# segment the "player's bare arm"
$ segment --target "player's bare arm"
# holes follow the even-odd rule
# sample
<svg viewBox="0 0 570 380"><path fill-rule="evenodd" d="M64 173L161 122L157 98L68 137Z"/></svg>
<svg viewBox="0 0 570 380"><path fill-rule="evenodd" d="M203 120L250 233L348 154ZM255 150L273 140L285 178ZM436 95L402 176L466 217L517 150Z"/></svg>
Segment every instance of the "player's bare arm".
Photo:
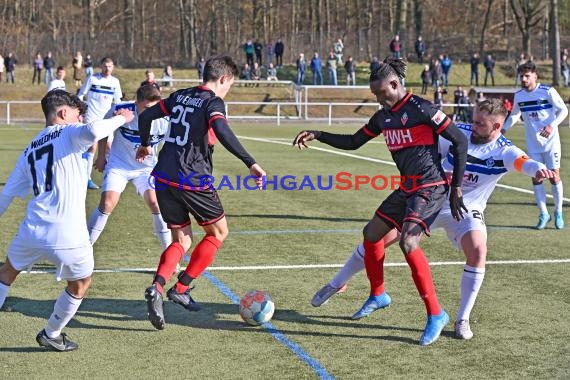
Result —
<svg viewBox="0 0 570 380"><path fill-rule="evenodd" d="M293 146L297 146L299 149L303 149L307 148L306 143L315 139L332 147L345 150L355 150L357 149L373 138L373 137L365 133L363 127L351 135L329 133L320 131L308 130L300 132L293 141Z"/></svg>
<svg viewBox="0 0 570 380"><path fill-rule="evenodd" d="M259 164L255 163L249 168L250 172L250 175L256 177L256 181L255 181L257 186L260 191L263 187L263 183L265 176L266 178L266 173L261 167Z"/></svg>
<svg viewBox="0 0 570 380"><path fill-rule="evenodd" d="M97 157L95 161L95 166L96 168L99 172L103 172L105 168L107 162L106 158L107 154L107 144L108 138L106 137L98 141Z"/></svg>

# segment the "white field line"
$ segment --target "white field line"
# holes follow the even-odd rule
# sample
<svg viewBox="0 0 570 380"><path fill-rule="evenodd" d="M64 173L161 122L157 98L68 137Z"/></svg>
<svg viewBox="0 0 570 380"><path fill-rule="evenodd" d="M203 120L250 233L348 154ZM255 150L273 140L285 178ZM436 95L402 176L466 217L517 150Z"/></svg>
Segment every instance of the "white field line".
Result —
<svg viewBox="0 0 570 380"><path fill-rule="evenodd" d="M344 264L302 264L300 265L270 265L248 266L215 266L207 268L208 271L242 271L265 270L280 270L303 269L314 269L341 268ZM570 264L570 259L538 259L534 260L495 260L487 261L487 265L522 265L553 264ZM117 268L113 269L95 269L93 273L127 273L131 272L138 273L142 272L149 273L154 273L157 268ZM430 266L455 266L464 265L465 261L444 261L440 262L430 262ZM56 269L48 269L44 270L34 270L24 273L39 274L54 273ZM408 267L407 263L403 262L395 263L385 263L384 267Z"/></svg>
<svg viewBox="0 0 570 380"><path fill-rule="evenodd" d="M318 147L311 146L310 149L329 153L344 156L388 165L395 166L395 163L391 161L387 161L364 156L357 155L329 149ZM275 139L259 138L243 136L238 136L239 139L247 140L270 143L284 145L292 146L292 142L278 141ZM496 187L523 193L528 194L534 194L533 191L526 189L501 184L497 184ZM563 197L563 201L570 202L570 198ZM553 198L552 194L547 194L547 198Z"/></svg>

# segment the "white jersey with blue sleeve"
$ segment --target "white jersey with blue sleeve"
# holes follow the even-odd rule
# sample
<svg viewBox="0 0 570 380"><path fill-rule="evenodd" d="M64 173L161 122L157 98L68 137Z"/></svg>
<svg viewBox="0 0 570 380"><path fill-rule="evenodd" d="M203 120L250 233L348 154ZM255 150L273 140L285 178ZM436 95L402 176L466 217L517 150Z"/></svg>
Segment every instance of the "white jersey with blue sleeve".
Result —
<svg viewBox="0 0 570 380"><path fill-rule="evenodd" d="M138 119L136 116L131 122L127 123L116 130L114 134L113 146L110 153L106 167L130 170L152 169L156 164L159 144L163 141L168 132L169 126L169 118L165 117L154 120L151 125L151 145L153 149L152 154L146 157L143 163L136 162L136 153L141 144L138 126ZM123 108L129 109L137 116L136 106L134 102L124 102L115 105L113 109L107 116L111 116L114 111Z"/></svg>
<svg viewBox="0 0 570 380"><path fill-rule="evenodd" d="M31 191L31 198L27 205L26 215L19 228L18 239L24 242L30 247L63 249L80 247L89 244L89 237L86 224L85 206L87 173L82 155L94 142L103 137L104 131L113 130L125 122L125 117L117 116L112 119L86 125L82 124L56 125L45 127L26 147L17 162L2 191L2 199L8 203L15 197L26 198Z"/></svg>
<svg viewBox="0 0 570 380"><path fill-rule="evenodd" d="M86 122L90 122L103 119L111 108L113 103L119 103L122 96L122 92L119 80L112 75L105 77L100 73L98 73L88 77L86 81L79 91L78 95L81 99L87 94L87 111L85 119Z"/></svg>
<svg viewBox="0 0 570 380"><path fill-rule="evenodd" d="M522 117L524 121L526 142L528 152L532 154L548 152L554 149L560 151L560 139L558 131L558 127L568 115L568 109L564 102L556 90L552 87L539 83L534 90L530 91L522 89L515 93L512 112L505 122L504 127L505 130L509 129L512 125ZM552 126L553 130L549 137L540 136L540 131L547 125Z"/></svg>
<svg viewBox="0 0 570 380"><path fill-rule="evenodd" d="M501 135L494 141L484 144L475 144L471 142L472 127L468 124L457 123L458 128L468 137L467 163L462 184L463 199L467 208L484 211L488 200L501 177L511 171L518 171L532 177L540 169L547 169L542 163L529 159L525 152L514 145L505 136ZM449 149L452 143L440 137L440 150L443 160L442 165L446 173L452 173L455 160ZM449 203L445 203L441 213L445 213L444 209L449 209Z"/></svg>

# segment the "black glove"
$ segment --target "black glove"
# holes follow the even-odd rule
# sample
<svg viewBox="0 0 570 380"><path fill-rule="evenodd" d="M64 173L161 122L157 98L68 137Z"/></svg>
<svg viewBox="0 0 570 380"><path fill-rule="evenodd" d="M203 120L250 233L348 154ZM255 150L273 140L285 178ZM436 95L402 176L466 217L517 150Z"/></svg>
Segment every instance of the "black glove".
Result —
<svg viewBox="0 0 570 380"><path fill-rule="evenodd" d="M451 187L449 199L450 207L452 216L458 221L464 218L463 211L467 213L469 211L466 207L463 202L462 192L460 187Z"/></svg>

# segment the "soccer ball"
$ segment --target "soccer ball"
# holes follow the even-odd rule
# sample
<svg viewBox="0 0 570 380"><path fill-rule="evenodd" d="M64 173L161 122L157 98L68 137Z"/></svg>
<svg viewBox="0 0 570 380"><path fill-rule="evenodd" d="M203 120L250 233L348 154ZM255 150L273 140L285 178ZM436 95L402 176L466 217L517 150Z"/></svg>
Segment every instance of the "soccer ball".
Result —
<svg viewBox="0 0 570 380"><path fill-rule="evenodd" d="M272 317L275 310L273 300L267 291L254 290L250 290L241 298L239 306L239 313L243 320L250 325L257 326L269 321Z"/></svg>

